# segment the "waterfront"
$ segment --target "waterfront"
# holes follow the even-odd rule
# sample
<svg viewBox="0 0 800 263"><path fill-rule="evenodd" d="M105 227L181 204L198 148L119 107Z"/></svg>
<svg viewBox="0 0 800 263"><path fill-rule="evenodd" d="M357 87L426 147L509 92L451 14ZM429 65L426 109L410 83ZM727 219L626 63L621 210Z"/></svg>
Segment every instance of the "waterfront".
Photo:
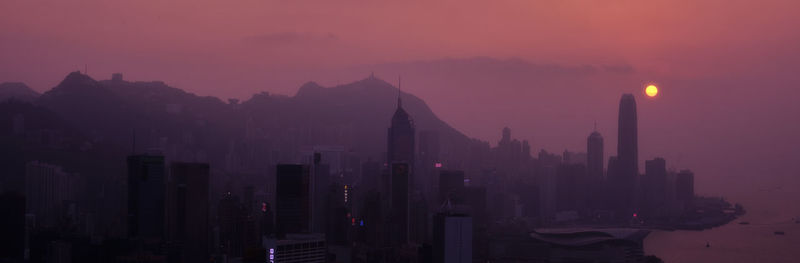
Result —
<svg viewBox="0 0 800 263"><path fill-rule="evenodd" d="M796 262L800 255L800 223L794 223L800 216L800 207L797 203L800 196L797 192L798 180L793 179L787 180L738 185L727 190L730 202L742 202L748 213L726 225L703 231L653 231L645 240L645 252L657 256L668 263L677 262L683 263L700 262ZM774 231L783 231L786 235L776 235ZM746 221L750 224L739 224ZM706 247L707 241L711 247Z"/></svg>

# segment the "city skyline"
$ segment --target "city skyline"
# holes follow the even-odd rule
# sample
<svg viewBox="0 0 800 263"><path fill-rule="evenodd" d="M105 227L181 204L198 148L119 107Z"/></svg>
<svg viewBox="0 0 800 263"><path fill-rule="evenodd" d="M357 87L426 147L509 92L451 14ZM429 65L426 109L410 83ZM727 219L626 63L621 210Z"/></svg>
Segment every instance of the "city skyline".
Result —
<svg viewBox="0 0 800 263"><path fill-rule="evenodd" d="M336 263L640 262L644 263L797 262L800 227L800 135L800 33L800 2L794 0L510 1L459 0L384 2L349 0L331 2L176 0L85 0L51 1L0 0L0 209L0 262L272 263L277 262Z"/></svg>

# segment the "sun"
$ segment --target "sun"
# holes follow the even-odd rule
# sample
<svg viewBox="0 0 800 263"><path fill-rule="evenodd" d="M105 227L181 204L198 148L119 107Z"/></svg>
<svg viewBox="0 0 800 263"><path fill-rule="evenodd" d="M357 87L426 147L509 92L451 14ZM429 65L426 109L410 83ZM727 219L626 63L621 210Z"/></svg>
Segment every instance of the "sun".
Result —
<svg viewBox="0 0 800 263"><path fill-rule="evenodd" d="M645 92L648 97L655 97L658 93L658 88L654 85L650 84L652 85L648 85L645 89Z"/></svg>

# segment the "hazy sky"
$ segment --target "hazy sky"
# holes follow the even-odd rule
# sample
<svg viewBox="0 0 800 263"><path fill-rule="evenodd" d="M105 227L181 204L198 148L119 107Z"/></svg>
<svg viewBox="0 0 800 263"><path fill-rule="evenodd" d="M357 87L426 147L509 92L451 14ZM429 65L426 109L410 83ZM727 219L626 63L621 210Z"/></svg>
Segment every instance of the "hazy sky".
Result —
<svg viewBox="0 0 800 263"><path fill-rule="evenodd" d="M100 78L118 70L135 79L160 79L200 94L246 97L252 90L261 89L290 93L301 83L288 83L281 87L258 87L258 83L271 83L267 79L282 78L275 71L290 68L328 67L453 57L517 57L541 63L571 64L631 64L640 70L675 75L737 74L743 72L770 70L798 60L798 13L800 5L797 1L701 0L629 1L454 1L359 1L181 0L159 1L137 0L2 0L0 4L0 79L25 81L38 90L50 89L65 72L89 66L89 73ZM247 92L241 91L245 85L252 86Z"/></svg>
<svg viewBox="0 0 800 263"><path fill-rule="evenodd" d="M259 90L292 95L302 83L313 80L327 86L354 81L373 71L390 81L401 72L408 81L403 89L422 97L440 117L468 135L496 143L501 126L511 126L516 137L534 141L534 150L543 147L552 151L581 150L595 120L606 138L606 156L616 152L616 109L621 92L637 92L646 82L661 84L664 96L656 100L639 99L641 160L663 155L678 168L688 167L723 178L731 171L754 174L770 169L782 174L797 174L800 144L798 74L800 59L800 1L703 0L625 1L454 1L287 1L253 0L220 1L202 0L1 0L0 5L0 81L23 81L39 92L50 89L69 72L88 66L89 75L105 80L114 72L123 72L128 80L162 80L173 86L202 95L245 98ZM500 72L487 72L485 66L438 66L424 63L445 58L471 58L476 57L500 58ZM568 69L565 73L553 77L525 63ZM623 72L580 73L586 65L598 68L621 68ZM749 161L759 163L745 172L738 166Z"/></svg>

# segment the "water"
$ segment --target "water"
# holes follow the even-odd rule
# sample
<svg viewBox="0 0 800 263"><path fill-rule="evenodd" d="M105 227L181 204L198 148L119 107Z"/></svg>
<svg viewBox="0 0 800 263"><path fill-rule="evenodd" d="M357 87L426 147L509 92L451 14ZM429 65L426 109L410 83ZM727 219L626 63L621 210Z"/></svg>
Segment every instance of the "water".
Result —
<svg viewBox="0 0 800 263"><path fill-rule="evenodd" d="M744 184L737 188L726 191L730 195L725 195L729 201L744 204L747 214L725 226L703 231L654 231L645 240L645 253L656 255L668 263L678 262L682 263L701 262L757 262L761 263L774 262L800 262L800 225L794 222L800 215L800 189L795 178L788 181L765 183ZM784 231L786 235L775 235L774 231ZM739 225L743 221L748 221L750 225ZM707 241L711 247L706 247Z"/></svg>

